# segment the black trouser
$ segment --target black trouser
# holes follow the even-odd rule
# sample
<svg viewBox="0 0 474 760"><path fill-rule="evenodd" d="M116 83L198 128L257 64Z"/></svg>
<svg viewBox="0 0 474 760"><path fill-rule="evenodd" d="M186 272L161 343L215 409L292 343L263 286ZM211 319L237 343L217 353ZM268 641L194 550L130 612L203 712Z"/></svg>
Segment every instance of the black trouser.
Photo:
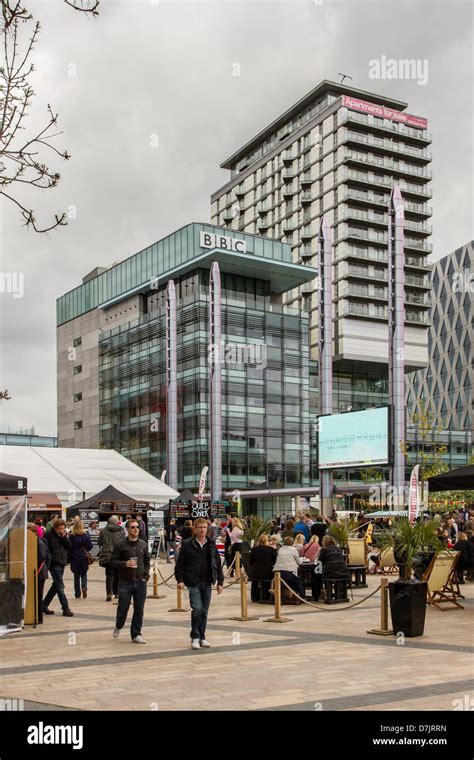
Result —
<svg viewBox="0 0 474 760"><path fill-rule="evenodd" d="M43 623L43 599L44 589L46 578L38 578L37 586L38 600L38 624Z"/></svg>
<svg viewBox="0 0 474 760"><path fill-rule="evenodd" d="M118 570L109 564L105 564L106 578L106 593L108 597L112 595L117 596L118 594L119 581Z"/></svg>
<svg viewBox="0 0 474 760"><path fill-rule="evenodd" d="M139 580L135 582L122 581L119 585L119 597L116 620L116 628L120 630L124 627L131 602L133 598L133 614L130 631L132 639L141 634L143 619L147 587L147 581Z"/></svg>
<svg viewBox="0 0 474 760"><path fill-rule="evenodd" d="M322 587L322 573L318 574L313 574L311 581L312 594L314 602L319 600Z"/></svg>
<svg viewBox="0 0 474 760"><path fill-rule="evenodd" d="M301 578L294 573L290 571L280 571L281 579L294 591L300 596L304 598L305 593L303 584ZM285 588L285 586L281 585Z"/></svg>
<svg viewBox="0 0 474 760"><path fill-rule="evenodd" d="M252 580L251 585L251 602L257 602L261 600L267 600L271 598L269 592L271 584L271 581L261 580Z"/></svg>

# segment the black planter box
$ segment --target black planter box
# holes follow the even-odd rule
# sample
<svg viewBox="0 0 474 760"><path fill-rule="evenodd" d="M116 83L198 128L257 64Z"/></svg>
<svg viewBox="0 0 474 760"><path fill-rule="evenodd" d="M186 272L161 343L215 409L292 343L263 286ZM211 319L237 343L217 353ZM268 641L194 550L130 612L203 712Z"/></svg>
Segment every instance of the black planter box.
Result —
<svg viewBox="0 0 474 760"><path fill-rule="evenodd" d="M393 630L395 634L402 633L407 637L423 636L426 611L427 582L413 583L409 583L402 581L398 581L393 583L389 583L389 589L392 623Z"/></svg>

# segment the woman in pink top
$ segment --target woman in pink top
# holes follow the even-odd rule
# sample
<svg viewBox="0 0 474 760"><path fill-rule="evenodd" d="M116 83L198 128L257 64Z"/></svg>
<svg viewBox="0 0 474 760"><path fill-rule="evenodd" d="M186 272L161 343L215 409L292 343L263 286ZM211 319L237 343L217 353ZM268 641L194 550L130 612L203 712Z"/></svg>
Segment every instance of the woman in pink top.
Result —
<svg viewBox="0 0 474 760"><path fill-rule="evenodd" d="M305 544L301 553L301 557L303 557L313 562L317 562L321 548L319 544L319 539L317 535L312 535L309 542Z"/></svg>

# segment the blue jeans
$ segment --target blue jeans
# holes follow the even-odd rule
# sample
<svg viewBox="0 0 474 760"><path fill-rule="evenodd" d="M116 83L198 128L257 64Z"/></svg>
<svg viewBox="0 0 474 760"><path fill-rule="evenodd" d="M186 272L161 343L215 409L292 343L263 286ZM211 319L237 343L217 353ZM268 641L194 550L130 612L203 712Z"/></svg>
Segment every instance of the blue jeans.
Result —
<svg viewBox="0 0 474 760"><path fill-rule="evenodd" d="M212 593L212 585L200 583L199 586L189 587L189 598L192 609L191 622L191 639L198 639L201 641L205 639L205 635L207 622L208 612L210 605Z"/></svg>
<svg viewBox="0 0 474 760"><path fill-rule="evenodd" d="M78 599L81 595L81 587L83 591L87 591L87 571L83 573L74 572L74 585L75 595Z"/></svg>
<svg viewBox="0 0 474 760"><path fill-rule="evenodd" d="M69 609L69 604L64 589L64 582L63 578L64 570L64 566L60 565L52 565L49 570L52 580L52 584L43 601L43 609L48 607L55 595L57 594L62 608L64 610Z"/></svg>
<svg viewBox="0 0 474 760"><path fill-rule="evenodd" d="M133 614L130 631L132 639L141 634L144 612L144 606L146 597L147 587L146 581L139 580L135 582L123 581L119 581L118 596L118 604L116 620L116 628L120 630L124 627L131 602L133 598Z"/></svg>

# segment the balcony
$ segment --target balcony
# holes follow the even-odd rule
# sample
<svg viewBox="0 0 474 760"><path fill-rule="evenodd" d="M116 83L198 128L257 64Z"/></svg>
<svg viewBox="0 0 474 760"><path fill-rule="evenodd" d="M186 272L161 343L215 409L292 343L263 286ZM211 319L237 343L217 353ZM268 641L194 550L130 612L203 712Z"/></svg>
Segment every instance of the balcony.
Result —
<svg viewBox="0 0 474 760"><path fill-rule="evenodd" d="M357 190L354 188L348 188L346 192L342 197L342 200L348 200L359 201L367 204L371 204L381 208L387 209L389 201L389 194L380 195L376 195L372 193ZM421 215L428 217L432 215L432 207L424 204L419 204L408 201L404 199L404 207L405 211Z"/></svg>
<svg viewBox="0 0 474 760"><path fill-rule="evenodd" d="M405 193L414 194L424 198L432 198L432 190L424 184L419 185L407 182L401 178L398 182L394 182L393 178L382 175L376 175L370 172L361 172L353 169L349 169L342 173L342 180L349 180L361 182L372 187L378 186L384 189L391 189L394 184L398 184L401 190Z"/></svg>
<svg viewBox="0 0 474 760"><path fill-rule="evenodd" d="M310 259L317 254L314 254L316 253L312 251L311 246L303 246L300 252L301 259L305 261L309 260Z"/></svg>
<svg viewBox="0 0 474 760"><path fill-rule="evenodd" d="M414 312L407 310L405 312L405 322L417 324L425 326L428 326L430 323L428 312Z"/></svg>
<svg viewBox="0 0 474 760"><path fill-rule="evenodd" d="M314 181L310 172L304 172L300 177L300 182L302 186L304 186L312 183Z"/></svg>
<svg viewBox="0 0 474 760"><path fill-rule="evenodd" d="M288 150L283 151L281 155L283 163L285 164L290 163L294 160L296 156L293 150L292 149L288 149Z"/></svg>
<svg viewBox="0 0 474 760"><path fill-rule="evenodd" d="M364 211L352 208L348 208L340 218L340 220L351 218L359 219L374 224L378 224L387 227L388 221L388 214L375 214L369 211ZM412 220L404 219L404 228L416 231L427 235L432 233L432 226L422 222L417 222Z"/></svg>
<svg viewBox="0 0 474 760"><path fill-rule="evenodd" d="M257 227L260 229L268 229L270 225L268 221L264 218L261 218L257 223Z"/></svg>
<svg viewBox="0 0 474 760"><path fill-rule="evenodd" d="M431 287L429 283L425 278L421 277L416 277L412 275L405 275L405 285L412 287L417 287L421 288L425 290L431 290Z"/></svg>
<svg viewBox="0 0 474 760"><path fill-rule="evenodd" d="M302 240L306 239L310 239L314 237L313 233L310 226L306 226L302 228L300 232L300 236Z"/></svg>
<svg viewBox="0 0 474 760"><path fill-rule="evenodd" d="M388 306L377 306L370 304L360 304L349 302L345 302L343 307L341 316L352 316L384 320L388 319Z"/></svg>
<svg viewBox="0 0 474 760"><path fill-rule="evenodd" d="M227 209L223 214L223 218L224 222L228 222L233 220L235 215L233 209Z"/></svg>
<svg viewBox="0 0 474 760"><path fill-rule="evenodd" d="M385 158L381 158L364 153L349 150L344 154L344 161L351 161L364 164L365 165L378 167L401 175L406 174L428 180L432 178L432 170L415 166Z"/></svg>
<svg viewBox="0 0 474 760"><path fill-rule="evenodd" d="M382 122L378 119L375 123L372 116L369 121L369 116L352 111L348 111L347 116L343 119L343 123L348 122L354 122L363 125L369 129L379 131L386 134L397 134L404 137L421 141L425 143L432 143L432 136L430 132L426 130L413 127L404 126L400 123L387 121Z"/></svg>
<svg viewBox="0 0 474 760"><path fill-rule="evenodd" d="M379 138L369 134L364 134L361 132L355 132L347 129L342 132L340 144L348 142L353 142L380 149L386 152L391 152L397 155L406 155L422 161L428 162L432 160L432 152L426 149L412 147L400 142L395 142L386 138Z"/></svg>
<svg viewBox="0 0 474 760"><path fill-rule="evenodd" d="M301 193L300 198L301 204L304 205L311 203L312 199L312 195L310 191L305 191Z"/></svg>
<svg viewBox="0 0 474 760"><path fill-rule="evenodd" d="M410 304L414 304L418 306L429 307L430 303L429 294L427 293L414 293L406 290L405 295L405 299L406 303Z"/></svg>
<svg viewBox="0 0 474 760"><path fill-rule="evenodd" d="M295 187L292 185L287 185L282 188L282 196L285 197L290 197L294 195L295 195L296 191Z"/></svg>
<svg viewBox="0 0 474 760"><path fill-rule="evenodd" d="M292 181L296 175L296 173L294 169L284 169L282 173L283 180L286 182L288 181Z"/></svg>
<svg viewBox="0 0 474 760"><path fill-rule="evenodd" d="M412 267L421 269L426 272L431 272L432 268L430 264L426 261L424 257L417 257L406 255L405 258L405 267Z"/></svg>
<svg viewBox="0 0 474 760"><path fill-rule="evenodd" d="M261 214L264 213L265 213L269 210L266 203L264 202L260 202L258 203L257 204L257 212Z"/></svg>
<svg viewBox="0 0 474 760"><path fill-rule="evenodd" d="M239 186L235 188L235 194L237 198L241 198L245 196L245 191L243 187L244 186Z"/></svg>
<svg viewBox="0 0 474 760"><path fill-rule="evenodd" d="M297 227L296 223L290 220L283 220L282 225L282 229L286 232L293 232Z"/></svg>

